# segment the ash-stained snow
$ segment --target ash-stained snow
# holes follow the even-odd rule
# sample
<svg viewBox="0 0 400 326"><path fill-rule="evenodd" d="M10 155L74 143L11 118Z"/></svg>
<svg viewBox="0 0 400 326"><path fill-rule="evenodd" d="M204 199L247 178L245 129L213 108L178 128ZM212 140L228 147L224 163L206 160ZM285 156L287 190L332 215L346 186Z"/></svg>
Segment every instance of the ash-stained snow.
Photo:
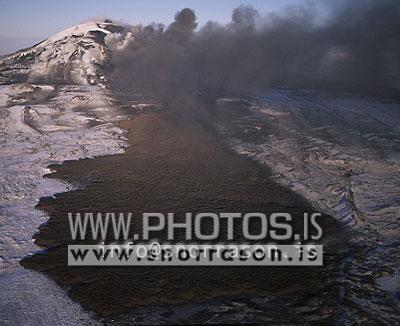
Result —
<svg viewBox="0 0 400 326"><path fill-rule="evenodd" d="M350 252L344 255L342 268L339 274L332 275L330 282L339 288L342 295L334 300L340 305L340 324L358 324L370 320L377 324L398 324L400 320L399 310L400 278L400 238L400 103L352 95L307 91L270 90L256 95L251 103L247 101L247 113L237 115L230 127L221 125L219 130L228 137L234 150L270 167L276 181L292 189L312 203L317 210L327 213L351 228ZM238 109L226 100L219 100L219 106L222 111L227 104L228 109ZM309 306L313 309L321 296L329 296L329 292L315 296L316 301Z"/></svg>
<svg viewBox="0 0 400 326"><path fill-rule="evenodd" d="M290 91L276 90L263 93L250 106L251 113L242 117L236 121L236 136L232 140L232 145L237 152L249 156L269 166L273 171L275 180L301 194L319 210L332 215L345 224L352 225L373 225L376 230L384 230L386 235L395 237L399 230L387 227L382 229L383 223L389 225L397 220L400 210L400 105L394 102L382 101L357 96L308 91Z"/></svg>
<svg viewBox="0 0 400 326"><path fill-rule="evenodd" d="M0 92L9 94L8 100L0 104L0 124L1 128L0 141L0 162L2 170L0 192L1 211L3 222L0 227L2 236L8 239L0 249L5 268L10 259L18 259L31 250L36 248L32 245L32 231L37 228L36 221L43 223L40 212L33 208L40 197L53 195L54 193L69 190L71 186L54 179L43 179L42 176L50 172L47 168L48 164L57 163L67 160L119 153L123 152L125 142L124 131L115 126L110 122L126 117L117 111L97 87L62 86L56 92L52 86L17 85L0 87ZM22 94L29 98L30 91L34 93L46 90L54 96L42 103L32 105L24 104ZM27 233L21 234L20 229L26 229ZM33 219L32 223L28 222Z"/></svg>
<svg viewBox="0 0 400 326"><path fill-rule="evenodd" d="M67 297L63 290L45 276L29 270L24 270L19 264L20 259L40 249L34 243L32 238L38 227L49 218L34 208L41 196L48 196L75 188L62 181L42 177L51 172L47 167L49 164L87 157L121 153L126 145L125 132L111 123L127 117L127 113L122 111L112 104L111 100L101 88L96 86L62 86L18 84L9 86L0 86L0 187L0 324L9 325L35 325L54 324L73 325L80 324L89 325L96 323L90 315Z"/></svg>
<svg viewBox="0 0 400 326"><path fill-rule="evenodd" d="M122 153L126 144L125 131L113 124L137 112L159 105L139 97L132 96L122 101L106 88L107 82L105 75L110 55L104 40L108 34L121 32L123 27L108 20L99 20L74 26L34 46L0 58L0 86L0 103L0 223L0 324L11 325L90 325L97 324L96 320L80 306L69 299L65 292L44 275L22 268L19 263L22 258L39 250L32 238L40 225L48 220L47 216L34 208L41 196L49 196L78 187L55 179L42 177L51 172L46 166L68 160Z"/></svg>

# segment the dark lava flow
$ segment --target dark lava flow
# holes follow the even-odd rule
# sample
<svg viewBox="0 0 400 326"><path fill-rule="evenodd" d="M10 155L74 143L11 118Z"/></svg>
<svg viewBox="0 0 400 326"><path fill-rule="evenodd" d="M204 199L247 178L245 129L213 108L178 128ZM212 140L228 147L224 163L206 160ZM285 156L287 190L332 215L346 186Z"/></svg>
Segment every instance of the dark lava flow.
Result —
<svg viewBox="0 0 400 326"><path fill-rule="evenodd" d="M195 302L206 302L215 298L226 298L239 295L275 295L301 299L301 306L308 300L314 300L312 314L322 320L332 320L336 316L340 289L327 278L340 268L340 252L339 243L344 243L344 233L331 217L325 216L321 218L326 239L327 235L338 238L329 239L324 268L269 267L67 267L67 245L71 243L67 212L133 212L135 216L133 223L137 231L141 224L141 212L174 212L177 217L189 212L264 212L267 216L274 212L289 212L294 216L294 230L302 230L302 216L304 212L314 212L313 208L298 195L272 181L268 170L248 159L233 153L214 132L210 119L230 119L230 114L215 113L211 100L193 96L168 97L163 102L163 108L138 115L120 124L127 130L130 145L124 154L67 162L55 167L56 173L49 176L85 186L80 189L41 199L38 208L47 212L51 216L49 222L42 226L36 237L36 243L48 249L22 261L22 265L43 272L68 289L69 296L87 308L103 316L111 316L149 305L174 305ZM293 316L293 323L304 313L305 322L311 312L304 309ZM285 314L285 305L275 310ZM165 239L165 234L160 233L158 239Z"/></svg>

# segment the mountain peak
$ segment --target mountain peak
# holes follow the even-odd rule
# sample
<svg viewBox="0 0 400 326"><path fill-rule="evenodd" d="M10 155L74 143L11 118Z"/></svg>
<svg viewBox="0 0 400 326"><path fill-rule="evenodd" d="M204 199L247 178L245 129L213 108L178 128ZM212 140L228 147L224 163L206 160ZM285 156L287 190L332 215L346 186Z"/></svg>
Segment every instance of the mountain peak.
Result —
<svg viewBox="0 0 400 326"><path fill-rule="evenodd" d="M0 83L28 82L51 83L91 84L104 85L105 79L102 68L107 64L108 58L108 50L105 44L104 39L107 34L121 32L123 27L107 19L101 19L82 23L71 27L30 48L18 51L12 54L4 56L0 58Z"/></svg>

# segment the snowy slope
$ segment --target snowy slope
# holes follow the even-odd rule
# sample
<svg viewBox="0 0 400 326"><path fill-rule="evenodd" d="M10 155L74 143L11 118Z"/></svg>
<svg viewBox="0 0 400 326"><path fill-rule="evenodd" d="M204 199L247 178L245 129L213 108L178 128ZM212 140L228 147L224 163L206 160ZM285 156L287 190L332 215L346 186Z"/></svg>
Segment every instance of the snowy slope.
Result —
<svg viewBox="0 0 400 326"><path fill-rule="evenodd" d="M94 85L104 85L105 81L105 77L102 70L107 65L108 59L108 50L103 40L107 34L121 31L123 27L113 23L108 20L101 21L93 21L74 26L63 31L34 46L0 58L0 84L6 84L18 82L52 83Z"/></svg>
<svg viewBox="0 0 400 326"><path fill-rule="evenodd" d="M400 204L399 178L400 164L400 106L398 102L370 98L363 96L306 90L275 90L271 89L256 95L248 114L243 115L236 120L231 145L238 153L248 156L270 167L275 180L305 197L318 210L335 217L344 224L361 227L368 226L389 238L398 238L398 231L392 227L398 223ZM226 104L228 99L219 99L219 105Z"/></svg>

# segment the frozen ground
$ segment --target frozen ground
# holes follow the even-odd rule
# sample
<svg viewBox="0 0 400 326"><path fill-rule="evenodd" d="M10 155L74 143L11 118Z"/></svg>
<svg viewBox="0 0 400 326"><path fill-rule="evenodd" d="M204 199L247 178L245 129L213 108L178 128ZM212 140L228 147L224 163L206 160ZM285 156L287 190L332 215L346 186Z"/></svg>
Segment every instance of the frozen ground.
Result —
<svg viewBox="0 0 400 326"><path fill-rule="evenodd" d="M387 226L397 221L400 205L400 105L396 103L386 102L349 95L342 95L308 91L269 91L259 96L255 102L251 104L251 113L237 120L235 126L239 136L233 139L232 146L240 153L251 157L269 166L273 171L276 180L304 196L317 208L335 217L343 223L354 226L370 226L385 233L385 237L396 237L397 233L392 234Z"/></svg>
<svg viewBox="0 0 400 326"><path fill-rule="evenodd" d="M86 157L122 153L126 143L123 130L110 123L127 117L128 113L117 108L98 86L68 86L56 87L48 85L17 84L10 86L0 86L0 165L1 169L0 182L0 325L47 325L57 324L70 325L95 323L91 316L78 305L70 300L63 290L45 276L39 273L21 268L19 264L20 259L40 249L33 242L32 238L38 227L48 219L42 212L34 208L40 197L48 196L77 187L60 181L42 177L52 171L46 168L49 164Z"/></svg>
<svg viewBox="0 0 400 326"><path fill-rule="evenodd" d="M271 90L257 94L250 103L239 99L218 99L219 107L223 109L241 101L249 108L246 114L236 118L231 129L220 125L220 132L228 135L234 150L270 167L275 180L301 194L318 210L329 214L354 230L354 238L351 243L352 253L344 260L343 273L337 280L343 292L344 321L359 321L366 318L379 323L391 323L400 321L400 173L400 103L346 94L339 94L310 91Z"/></svg>

